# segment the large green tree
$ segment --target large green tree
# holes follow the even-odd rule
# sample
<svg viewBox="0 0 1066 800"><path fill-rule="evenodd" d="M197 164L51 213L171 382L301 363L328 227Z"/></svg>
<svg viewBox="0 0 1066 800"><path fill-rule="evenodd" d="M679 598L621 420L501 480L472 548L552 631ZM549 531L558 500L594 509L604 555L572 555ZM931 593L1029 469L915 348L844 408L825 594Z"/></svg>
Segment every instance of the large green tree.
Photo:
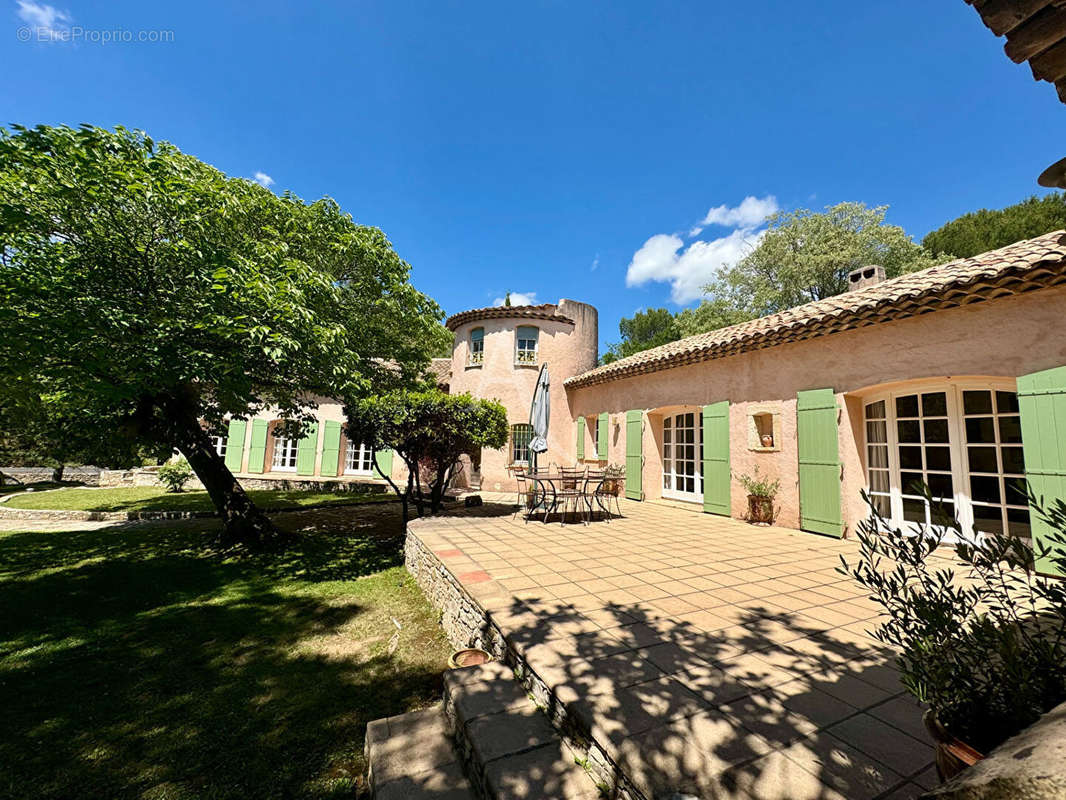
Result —
<svg viewBox="0 0 1066 800"><path fill-rule="evenodd" d="M446 490L461 464L462 454L476 456L483 448L498 449L507 444L509 430L506 410L499 402L472 398L469 394L450 395L434 388L423 390L401 390L349 401L345 407L348 437L366 443L375 451L392 450L404 461L408 472L405 486L398 486L389 474L381 473L402 501L403 519L407 521L410 503L414 502L421 516L427 499L433 513L439 510Z"/></svg>
<svg viewBox="0 0 1066 800"><path fill-rule="evenodd" d="M260 543L274 531L210 445L206 429L220 429L226 417L246 417L269 405L298 428L310 420L316 396L355 397L417 379L428 364L430 335L441 316L438 306L408 284L409 269L379 229L358 225L329 198L306 204L291 194L280 196L247 180L231 178L168 144L126 129L41 127L0 132L0 381L15 381L69 398L83 423L116 425L145 444L174 446L183 453L215 502L228 538Z"/></svg>
<svg viewBox="0 0 1066 800"><path fill-rule="evenodd" d="M718 329L750 320L754 317L752 312L742 308L735 307L725 298L712 297L702 300L697 307L684 309L678 313L676 319L681 335L685 337Z"/></svg>
<svg viewBox="0 0 1066 800"><path fill-rule="evenodd" d="M709 311L708 317L717 322L725 311L739 318L754 318L839 294L847 290L847 275L854 268L874 264L883 265L889 278L940 263L945 257L935 256L913 241L902 228L885 222L886 206L868 208L864 203L844 202L817 213L806 209L778 213L769 217L767 231L753 250L735 266L721 270L704 289L719 306Z"/></svg>
<svg viewBox="0 0 1066 800"><path fill-rule="evenodd" d="M655 308L636 312L632 318L622 318L619 324L621 341L611 345L608 351L601 358L601 363L607 364L645 350L675 341L682 336L676 320L675 315L665 308Z"/></svg>
<svg viewBox="0 0 1066 800"><path fill-rule="evenodd" d="M1023 201L1000 210L983 209L963 215L928 233L922 241L924 247L931 252L949 253L959 258L967 258L1026 239L1035 237L1056 230L1066 228L1066 194L1054 192L1043 197L1033 196Z"/></svg>
<svg viewBox="0 0 1066 800"><path fill-rule="evenodd" d="M0 464L16 466L35 466L52 467L55 481L62 480L64 467L69 464L124 468L167 458L171 448L165 445L147 445L127 432L120 417L94 420L94 424L86 424L80 413L81 398L60 392L41 392L39 388L12 377L0 382Z"/></svg>

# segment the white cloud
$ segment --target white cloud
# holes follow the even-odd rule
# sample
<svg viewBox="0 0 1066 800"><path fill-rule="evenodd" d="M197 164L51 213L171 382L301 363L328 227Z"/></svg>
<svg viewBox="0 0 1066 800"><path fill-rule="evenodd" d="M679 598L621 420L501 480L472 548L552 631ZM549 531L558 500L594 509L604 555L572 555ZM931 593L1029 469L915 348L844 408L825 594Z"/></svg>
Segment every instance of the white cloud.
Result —
<svg viewBox="0 0 1066 800"><path fill-rule="evenodd" d="M733 207L722 205L710 209L705 217L701 222L699 226L714 225L736 228L756 228L770 215L780 210L774 195L768 195L762 198L751 196L745 197L739 206ZM690 236L698 235L702 231L702 227L697 227L690 231Z"/></svg>
<svg viewBox="0 0 1066 800"><path fill-rule="evenodd" d="M599 265L600 257L598 253L597 253L594 258L592 262L590 267L590 271L596 271Z"/></svg>
<svg viewBox="0 0 1066 800"><path fill-rule="evenodd" d="M72 20L70 14L57 9L50 5L37 3L30 0L16 0L18 7L17 16L31 28L33 41L46 42L62 41L68 39L69 29L68 23Z"/></svg>
<svg viewBox="0 0 1066 800"><path fill-rule="evenodd" d="M703 288L720 268L733 266L757 244L764 232L754 232L749 229L738 229L726 236L709 241L695 241L682 251L684 241L677 235L659 234L652 237L635 253L627 271L626 286L638 286L651 281L669 282L671 286L671 300L679 305L686 304L703 296Z"/></svg>
<svg viewBox="0 0 1066 800"><path fill-rule="evenodd" d="M512 306L533 305L537 305L536 292L510 292L510 300ZM498 297L493 301L493 306L504 306L506 297Z"/></svg>
<svg viewBox="0 0 1066 800"><path fill-rule="evenodd" d="M665 282L671 284L671 300L680 305L687 304L703 296L703 288L720 269L733 267L758 244L765 232L761 227L767 216L780 210L773 194L762 198L747 196L737 207L719 206L711 209L703 220L688 231L688 238L699 236L707 225L715 225L734 229L726 235L715 239L691 241L687 248L681 234L658 234L651 237L635 252L627 270L626 285L630 287L639 286L649 282Z"/></svg>
<svg viewBox="0 0 1066 800"><path fill-rule="evenodd" d="M254 181L264 187L269 187L275 183L274 179L269 175L261 171L257 171L253 177Z"/></svg>

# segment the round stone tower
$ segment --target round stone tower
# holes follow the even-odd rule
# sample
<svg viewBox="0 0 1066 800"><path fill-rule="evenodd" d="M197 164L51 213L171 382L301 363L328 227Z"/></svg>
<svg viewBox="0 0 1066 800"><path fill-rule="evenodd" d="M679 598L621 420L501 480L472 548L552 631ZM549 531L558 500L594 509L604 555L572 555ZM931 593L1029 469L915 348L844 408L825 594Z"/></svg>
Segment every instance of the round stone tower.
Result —
<svg viewBox="0 0 1066 800"><path fill-rule="evenodd" d="M551 383L550 394L551 410L547 452L538 456L538 466L545 467L551 462L566 464L572 460L573 423L563 385L565 379L595 368L598 356L598 315L594 306L566 299L554 304L483 308L461 312L448 318L445 325L454 333L450 391L455 394L467 392L478 398L499 400L507 410L511 438L503 450L482 452L480 462L472 464L472 483L487 491L511 490L516 486L508 467L526 462L530 405L541 365L547 365Z"/></svg>

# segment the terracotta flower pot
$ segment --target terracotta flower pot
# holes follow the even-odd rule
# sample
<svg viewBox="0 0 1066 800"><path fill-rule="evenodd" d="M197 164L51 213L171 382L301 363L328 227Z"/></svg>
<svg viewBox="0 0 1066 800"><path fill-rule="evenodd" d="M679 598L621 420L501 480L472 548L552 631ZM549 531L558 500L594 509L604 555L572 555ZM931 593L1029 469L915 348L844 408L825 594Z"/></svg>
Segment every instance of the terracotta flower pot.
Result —
<svg viewBox="0 0 1066 800"><path fill-rule="evenodd" d="M475 648L466 648L454 652L450 657L448 662L449 668L454 669L487 663L492 660L492 655L483 650Z"/></svg>
<svg viewBox="0 0 1066 800"><path fill-rule="evenodd" d="M926 728L934 740L935 746L935 760L938 774L942 783L954 777L967 767L983 759L984 755L950 734L939 721L931 709L924 712L923 719Z"/></svg>
<svg viewBox="0 0 1066 800"><path fill-rule="evenodd" d="M749 521L756 523L773 523L773 498L764 496L754 495L748 495L749 513Z"/></svg>
<svg viewBox="0 0 1066 800"><path fill-rule="evenodd" d="M764 434L761 438L761 445L766 448L773 447L773 436L769 434Z"/></svg>

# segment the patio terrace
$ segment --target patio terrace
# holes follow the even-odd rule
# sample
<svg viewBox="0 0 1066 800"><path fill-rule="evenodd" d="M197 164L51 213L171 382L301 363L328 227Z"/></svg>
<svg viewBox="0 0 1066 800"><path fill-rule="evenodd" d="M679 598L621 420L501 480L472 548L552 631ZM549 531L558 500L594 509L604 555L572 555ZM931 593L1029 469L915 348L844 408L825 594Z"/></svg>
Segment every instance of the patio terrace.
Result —
<svg viewBox="0 0 1066 800"><path fill-rule="evenodd" d="M408 567L444 613L444 625L457 646L471 639L507 657L593 776L618 796L656 798L682 793L707 798L822 800L914 797L936 784L932 747L921 722L922 709L902 690L890 650L867 635L878 609L851 580L836 571L840 555L854 557L856 543L782 528L761 527L657 504L626 502L615 521L561 525L511 519L511 506L492 504L411 523L408 538ZM448 599L459 585L460 605Z"/></svg>

